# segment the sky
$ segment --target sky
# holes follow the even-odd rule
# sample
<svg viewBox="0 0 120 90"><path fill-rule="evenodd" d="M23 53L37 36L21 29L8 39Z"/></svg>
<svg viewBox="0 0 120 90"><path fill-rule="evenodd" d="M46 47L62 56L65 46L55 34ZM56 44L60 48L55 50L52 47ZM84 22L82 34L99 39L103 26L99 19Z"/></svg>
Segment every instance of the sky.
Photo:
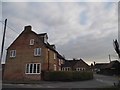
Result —
<svg viewBox="0 0 120 90"><path fill-rule="evenodd" d="M58 52L66 57L66 59L79 58L77 59L82 58L83 60L89 64L94 62L109 62L108 56L109 54L111 55L111 59L113 60L117 59L117 55L113 47L113 39L117 39L118 37L118 3L116 2L6 2L9 0L5 0L7 1L0 4L1 5L2 13L0 20L0 26L2 30L0 32L0 40L2 43L3 28L4 24L2 24L7 17L8 22L7 23L7 27L5 43L5 49L9 46L24 29L24 26L28 25L32 25L32 30L39 34L40 33L46 32L48 35L50 44L55 44L57 48ZM4 50L4 57L6 51Z"/></svg>

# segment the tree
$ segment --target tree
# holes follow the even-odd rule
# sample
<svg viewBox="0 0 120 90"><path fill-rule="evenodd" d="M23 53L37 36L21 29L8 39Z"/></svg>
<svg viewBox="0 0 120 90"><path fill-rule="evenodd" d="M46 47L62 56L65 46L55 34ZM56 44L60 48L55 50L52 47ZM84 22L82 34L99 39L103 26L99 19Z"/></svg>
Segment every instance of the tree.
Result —
<svg viewBox="0 0 120 90"><path fill-rule="evenodd" d="M114 41L113 39L113 45L115 50L118 55L119 59L120 57L120 53L119 44L116 38Z"/></svg>

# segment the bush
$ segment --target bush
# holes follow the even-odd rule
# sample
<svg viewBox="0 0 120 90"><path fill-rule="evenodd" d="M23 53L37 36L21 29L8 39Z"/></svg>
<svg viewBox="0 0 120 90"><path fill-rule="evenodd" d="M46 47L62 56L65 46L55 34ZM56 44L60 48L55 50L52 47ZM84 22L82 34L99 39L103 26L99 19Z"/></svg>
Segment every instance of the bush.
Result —
<svg viewBox="0 0 120 90"><path fill-rule="evenodd" d="M51 71L47 72L44 72L44 80L49 81L79 81L93 79L93 73L91 72L83 72L69 71Z"/></svg>

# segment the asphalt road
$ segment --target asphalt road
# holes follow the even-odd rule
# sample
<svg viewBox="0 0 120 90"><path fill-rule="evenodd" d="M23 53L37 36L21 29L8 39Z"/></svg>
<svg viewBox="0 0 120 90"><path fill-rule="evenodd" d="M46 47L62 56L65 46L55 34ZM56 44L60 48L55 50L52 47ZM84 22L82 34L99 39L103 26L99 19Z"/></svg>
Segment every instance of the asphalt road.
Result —
<svg viewBox="0 0 120 90"><path fill-rule="evenodd" d="M94 79L92 80L85 81L71 82L50 82L40 81L40 84L3 84L3 88L103 88L104 86L104 88L113 86L115 82L116 84L118 82L118 78L114 76L107 76L94 74Z"/></svg>

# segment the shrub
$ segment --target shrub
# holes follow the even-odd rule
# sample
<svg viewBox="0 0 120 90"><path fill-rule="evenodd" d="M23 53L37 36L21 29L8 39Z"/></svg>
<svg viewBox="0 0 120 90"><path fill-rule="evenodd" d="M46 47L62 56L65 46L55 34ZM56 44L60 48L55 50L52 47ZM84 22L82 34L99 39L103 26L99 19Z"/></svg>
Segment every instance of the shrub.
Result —
<svg viewBox="0 0 120 90"><path fill-rule="evenodd" d="M69 71L48 71L50 72L45 72L44 75L44 80L51 81L77 81L86 80L93 79L93 73L91 72L83 72Z"/></svg>

